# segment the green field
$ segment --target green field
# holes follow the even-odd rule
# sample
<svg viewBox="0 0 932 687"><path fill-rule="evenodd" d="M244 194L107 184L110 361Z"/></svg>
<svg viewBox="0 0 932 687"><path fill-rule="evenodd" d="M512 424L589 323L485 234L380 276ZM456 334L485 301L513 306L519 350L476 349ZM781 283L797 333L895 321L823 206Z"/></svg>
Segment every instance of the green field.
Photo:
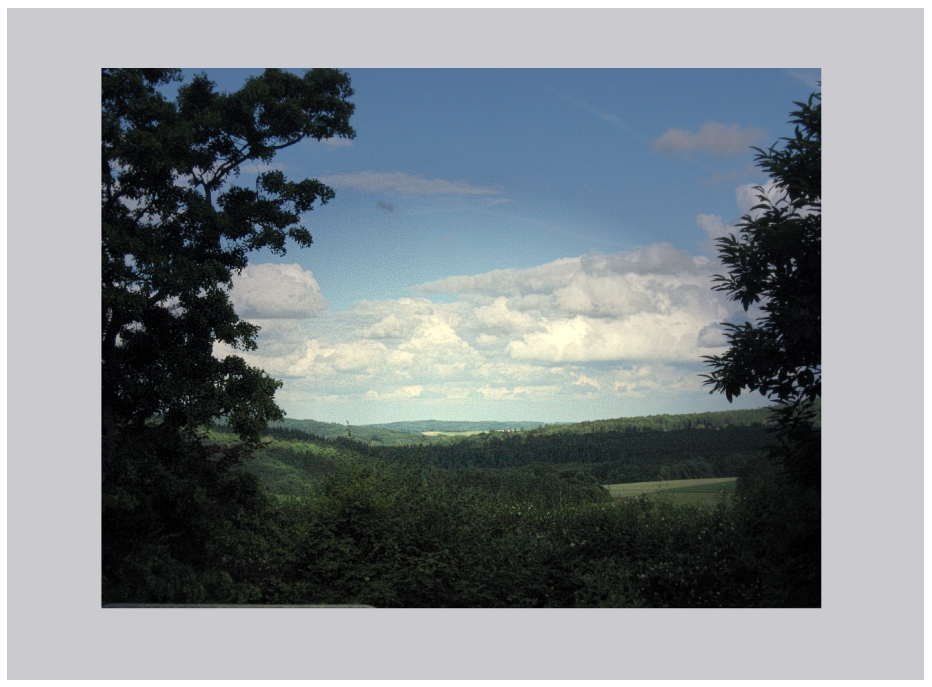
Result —
<svg viewBox="0 0 932 687"><path fill-rule="evenodd" d="M722 493L734 494L736 478L709 478L629 483L605 485L614 499L634 498L643 495L653 498L658 498L661 494L675 503L693 505L714 505L719 502Z"/></svg>
<svg viewBox="0 0 932 687"><path fill-rule="evenodd" d="M475 430L473 431L423 431L421 434L428 437L443 436L451 436L455 437L462 436L472 436L487 433L491 430Z"/></svg>

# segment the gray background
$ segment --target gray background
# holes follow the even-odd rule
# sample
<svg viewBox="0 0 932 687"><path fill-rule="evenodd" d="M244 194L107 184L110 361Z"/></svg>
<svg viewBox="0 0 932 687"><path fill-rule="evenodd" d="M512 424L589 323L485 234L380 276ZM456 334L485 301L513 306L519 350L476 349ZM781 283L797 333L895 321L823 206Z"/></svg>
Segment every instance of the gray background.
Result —
<svg viewBox="0 0 932 687"><path fill-rule="evenodd" d="M923 10L8 10L8 678L19 679L527 678L532 679L921 678L923 674L923 523L922 382ZM818 610L406 610L324 609L104 610L100 608L100 523L98 302L99 294L99 69L104 66L293 67L822 67L825 98L824 245L824 527L823 608Z"/></svg>

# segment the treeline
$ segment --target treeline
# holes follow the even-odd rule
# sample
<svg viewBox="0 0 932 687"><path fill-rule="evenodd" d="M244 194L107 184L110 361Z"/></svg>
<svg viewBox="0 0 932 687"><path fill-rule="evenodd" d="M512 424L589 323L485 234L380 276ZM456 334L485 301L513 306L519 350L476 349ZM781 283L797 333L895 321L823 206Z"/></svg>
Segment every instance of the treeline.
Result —
<svg viewBox="0 0 932 687"><path fill-rule="evenodd" d="M536 463L547 463L586 471L602 483L614 483L702 477L731 477L752 456L773 442L764 425L748 426L727 426L718 430L678 429L662 431L608 429L583 433L564 431L550 433L537 431L482 435L426 445L415 448L389 447L361 449L369 454L393 462L419 461L444 468L473 467L498 469L519 467Z"/></svg>
<svg viewBox="0 0 932 687"><path fill-rule="evenodd" d="M286 418L279 421L270 422L264 432L265 436L280 437L314 438L329 439L348 438L363 444L373 446L398 446L418 444L432 439L415 433L397 430L377 425L355 425L321 422L311 420ZM213 425L219 431L230 431L222 420Z"/></svg>
<svg viewBox="0 0 932 687"><path fill-rule="evenodd" d="M368 425L364 427L380 427L400 431L417 433L426 432L458 432L509 431L533 429L544 425L546 423L529 421L521 422L504 422L490 421L486 422L464 421L448 421L427 420L423 421L408 421Z"/></svg>
<svg viewBox="0 0 932 687"><path fill-rule="evenodd" d="M674 415L664 414L579 422L570 424L548 425L532 431L532 433L551 435L564 433L579 434L606 432L672 431L690 429L724 429L732 427L762 427L772 424L773 412L770 407L756 409L724 411Z"/></svg>
<svg viewBox="0 0 932 687"><path fill-rule="evenodd" d="M678 416L650 416L643 418L627 418L511 432L497 432L396 446L379 445L350 435L318 436L298 428L312 425L274 426L265 431L265 440L249 463L249 471L258 476L276 493L294 495L306 492L309 483L330 471L341 452L392 464L414 464L446 469L512 470L536 464L551 464L564 471L584 473L600 484L713 477L732 477L774 442L766 424L768 409ZM229 430L219 425L214 428L218 435Z"/></svg>

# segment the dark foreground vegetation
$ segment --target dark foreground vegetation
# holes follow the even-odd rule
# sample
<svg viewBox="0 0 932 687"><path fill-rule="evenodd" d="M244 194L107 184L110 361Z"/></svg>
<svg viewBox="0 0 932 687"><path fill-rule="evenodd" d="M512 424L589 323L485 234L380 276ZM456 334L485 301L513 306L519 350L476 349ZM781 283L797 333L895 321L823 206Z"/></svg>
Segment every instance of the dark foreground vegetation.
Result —
<svg viewBox="0 0 932 687"><path fill-rule="evenodd" d="M639 462L640 449L616 456L619 467L633 460L639 476L666 480L662 470L696 465L691 434L706 433L726 465L740 476L737 494L710 508L677 505L661 497L613 501L599 481L578 462L507 462L509 441L592 437L605 439L608 447L625 445L613 432L580 432L582 425L569 425L562 432L491 435L404 449L374 449L346 438L327 440L291 430L271 430L261 449L239 442L231 432L219 430L185 439L154 426L139 435L114 437L105 447L104 602L322 604L362 603L380 607L723 607L819 605L819 576L807 557L820 538L811 513L818 503L800 496L761 452L766 434L750 448L743 436L720 429L637 430L626 434L633 446L682 447L666 454L665 463ZM431 451L456 447L464 458L456 465L448 455ZM505 467L488 467L466 457L471 451Z"/></svg>

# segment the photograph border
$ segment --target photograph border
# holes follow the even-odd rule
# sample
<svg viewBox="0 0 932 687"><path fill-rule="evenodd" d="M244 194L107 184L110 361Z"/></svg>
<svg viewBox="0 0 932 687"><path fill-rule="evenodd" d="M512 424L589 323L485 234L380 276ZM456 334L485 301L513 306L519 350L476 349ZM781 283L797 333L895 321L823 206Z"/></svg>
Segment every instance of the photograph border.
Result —
<svg viewBox="0 0 932 687"><path fill-rule="evenodd" d="M921 679L923 675L923 10L528 10L7 10L8 167L7 510L8 679ZM100 123L97 106L100 68L165 65L187 67L592 67L822 68L826 106L824 324L826 401L823 405L823 607L819 609L557 609L553 610L427 609L101 609L100 598L100 382L96 345L100 223L95 190Z"/></svg>

